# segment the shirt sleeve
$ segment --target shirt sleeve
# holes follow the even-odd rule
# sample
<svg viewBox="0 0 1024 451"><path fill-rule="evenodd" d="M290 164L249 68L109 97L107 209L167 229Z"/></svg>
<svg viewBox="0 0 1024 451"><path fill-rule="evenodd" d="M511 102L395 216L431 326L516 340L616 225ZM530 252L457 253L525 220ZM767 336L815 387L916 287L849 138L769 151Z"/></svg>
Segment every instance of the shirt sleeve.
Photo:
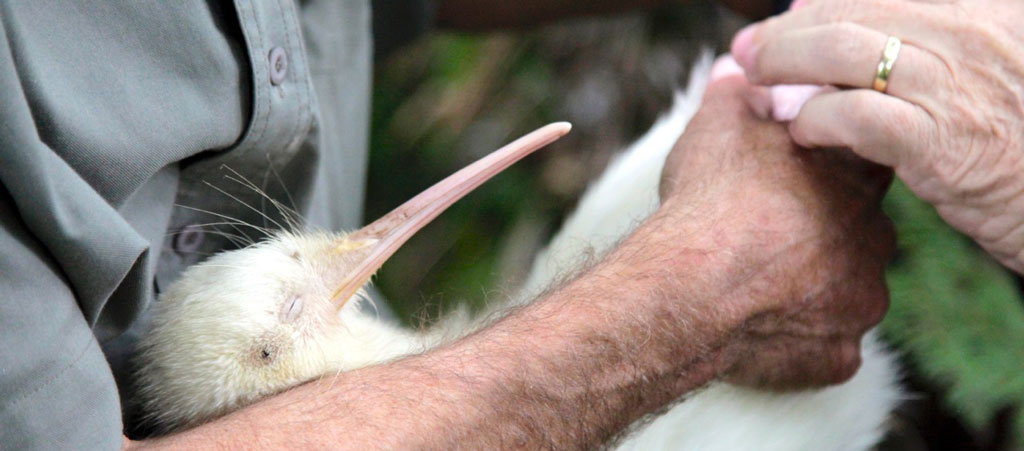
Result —
<svg viewBox="0 0 1024 451"><path fill-rule="evenodd" d="M47 253L25 228L6 191L0 191L0 339L0 351L0 439L4 448L15 449L116 449L120 447L121 424L118 394L114 381L101 349L83 316L67 283Z"/></svg>
<svg viewBox="0 0 1024 451"><path fill-rule="evenodd" d="M0 449L115 449L121 445L122 405L131 408L129 364L134 355L128 330L144 325L144 312L154 297L154 274L164 274L167 283L184 267L229 244L210 233L198 248L177 248L174 233L188 227L200 228L211 219L190 209L215 211L255 224L261 219L241 201L219 195L204 183L223 180L226 168L262 178L276 166L296 200L333 228L358 225L359 200L342 203L331 193L361 193L364 179L371 69L369 0L301 2L305 23L297 23L294 2L94 2L87 11L54 2L0 0ZM261 201L256 191L226 181L223 187L252 203ZM286 49L285 65L276 65L270 55ZM269 77L271 67L284 71L284 80ZM121 404L115 380L122 381Z"/></svg>
<svg viewBox="0 0 1024 451"><path fill-rule="evenodd" d="M114 234L132 250L108 261L125 261L127 266L138 257L140 246L121 228L105 227L112 236L79 225L93 223L92 218L111 218L111 208L39 139L38 126L24 95L23 86L34 81L19 78L9 38L7 10L0 10L0 448L25 450L92 449L118 449L121 444L121 417L117 388L93 329L100 321L88 321L81 302L110 298L99 293L112 280L121 276L115 265L99 265L101 260L88 252L90 236L114 242Z"/></svg>

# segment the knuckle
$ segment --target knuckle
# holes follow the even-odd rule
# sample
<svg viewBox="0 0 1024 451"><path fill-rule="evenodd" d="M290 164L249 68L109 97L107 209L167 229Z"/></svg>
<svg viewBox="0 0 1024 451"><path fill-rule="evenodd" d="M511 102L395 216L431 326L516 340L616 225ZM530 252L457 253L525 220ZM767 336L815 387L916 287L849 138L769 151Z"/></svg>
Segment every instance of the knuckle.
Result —
<svg viewBox="0 0 1024 451"><path fill-rule="evenodd" d="M892 110L889 116L889 120L882 122L879 132L879 137L888 141L903 134L912 133L915 127L908 113L901 110Z"/></svg>
<svg viewBox="0 0 1024 451"><path fill-rule="evenodd" d="M861 363L860 347L858 341L845 340L841 342L837 351L837 358L831 372L829 373L827 383L832 384L840 384L849 380L856 374L860 367Z"/></svg>
<svg viewBox="0 0 1024 451"><path fill-rule="evenodd" d="M901 146L908 136L918 136L922 135L922 129L916 110L905 108L888 108L886 119L882 121L875 120L872 126L878 130L871 130L877 134L877 138L881 141L880 145L895 146ZM896 152L897 156L904 152Z"/></svg>
<svg viewBox="0 0 1024 451"><path fill-rule="evenodd" d="M816 28L814 32L803 36L810 41L807 45L808 51L807 56L813 56L813 69L824 70L832 73L833 78L843 75L834 72L851 65L851 55L858 55L863 52L862 33L860 27L850 21L842 21ZM837 78L833 82L846 82L846 80ZM806 68L794 68L794 70L801 70Z"/></svg>
<svg viewBox="0 0 1024 451"><path fill-rule="evenodd" d="M862 332L868 330L881 322L884 318L888 309L890 301L889 296L883 283L880 289L874 289L875 292L868 301L866 305L865 320Z"/></svg>
<svg viewBox="0 0 1024 451"><path fill-rule="evenodd" d="M827 30L828 38L821 41L822 43L826 43L828 47L821 49L827 51L836 58L843 58L848 61L849 55L854 55L864 50L860 41L863 34L861 27L850 21L843 20L830 25Z"/></svg>

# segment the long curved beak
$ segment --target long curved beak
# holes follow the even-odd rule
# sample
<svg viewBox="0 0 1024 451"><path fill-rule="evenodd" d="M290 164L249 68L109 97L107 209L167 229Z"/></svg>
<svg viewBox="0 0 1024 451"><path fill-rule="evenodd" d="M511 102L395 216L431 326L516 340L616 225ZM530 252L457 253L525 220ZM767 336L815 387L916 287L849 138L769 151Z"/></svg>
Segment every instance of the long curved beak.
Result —
<svg viewBox="0 0 1024 451"><path fill-rule="evenodd" d="M344 276L332 299L340 309L409 238L454 203L492 177L526 156L562 137L570 131L572 125L564 121L542 127L512 142L446 178L374 222L347 236L349 242L366 242L366 246L359 249L363 256L362 260Z"/></svg>

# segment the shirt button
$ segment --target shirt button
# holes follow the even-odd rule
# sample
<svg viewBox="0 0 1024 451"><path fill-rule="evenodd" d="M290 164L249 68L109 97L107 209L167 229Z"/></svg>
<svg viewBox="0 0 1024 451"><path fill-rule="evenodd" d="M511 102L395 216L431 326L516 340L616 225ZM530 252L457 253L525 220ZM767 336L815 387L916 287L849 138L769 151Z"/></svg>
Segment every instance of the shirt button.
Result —
<svg viewBox="0 0 1024 451"><path fill-rule="evenodd" d="M281 84L285 79L287 72L288 64L286 51L280 47L274 47L270 52L269 56L270 74L270 80L272 84L277 85Z"/></svg>
<svg viewBox="0 0 1024 451"><path fill-rule="evenodd" d="M193 253L199 249L204 239L204 233L201 227L197 225L187 225L181 229L174 243L174 247L177 252L182 254Z"/></svg>

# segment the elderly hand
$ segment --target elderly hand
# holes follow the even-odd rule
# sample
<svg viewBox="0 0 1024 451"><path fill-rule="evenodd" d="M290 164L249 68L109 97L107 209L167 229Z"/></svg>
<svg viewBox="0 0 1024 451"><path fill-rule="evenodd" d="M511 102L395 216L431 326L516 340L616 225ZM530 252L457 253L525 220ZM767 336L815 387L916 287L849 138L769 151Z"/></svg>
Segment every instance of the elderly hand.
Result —
<svg viewBox="0 0 1024 451"><path fill-rule="evenodd" d="M889 219L880 212L880 201L891 179L891 171L845 152L810 152L795 147L782 124L758 118L747 102L763 108L767 106L766 88L752 87L741 75L722 78L709 86L702 109L692 120L667 161L661 188L664 209L675 209L680 215L677 223L702 230L688 235L690 242L706 235L712 243L690 243L732 257L742 263L727 273L729 291L719 296L721 310L740 312L742 326L734 332L720 365L720 374L728 381L763 387L789 388L836 383L853 376L860 362L859 345L863 334L883 317L888 299L883 273L895 242Z"/></svg>
<svg viewBox="0 0 1024 451"><path fill-rule="evenodd" d="M790 133L799 144L809 147L847 147L865 158L892 167L916 194L933 204L948 223L969 235L1003 263L1018 272L1024 271L1024 53L1021 49L1024 42L1024 2L997 0L962 1L860 0L810 0L796 4L790 12L744 29L733 42L733 53L752 81L761 84L817 84L852 88L821 94L807 101L790 125ZM894 64L885 94L871 89L887 38L891 35L902 40L902 48Z"/></svg>

